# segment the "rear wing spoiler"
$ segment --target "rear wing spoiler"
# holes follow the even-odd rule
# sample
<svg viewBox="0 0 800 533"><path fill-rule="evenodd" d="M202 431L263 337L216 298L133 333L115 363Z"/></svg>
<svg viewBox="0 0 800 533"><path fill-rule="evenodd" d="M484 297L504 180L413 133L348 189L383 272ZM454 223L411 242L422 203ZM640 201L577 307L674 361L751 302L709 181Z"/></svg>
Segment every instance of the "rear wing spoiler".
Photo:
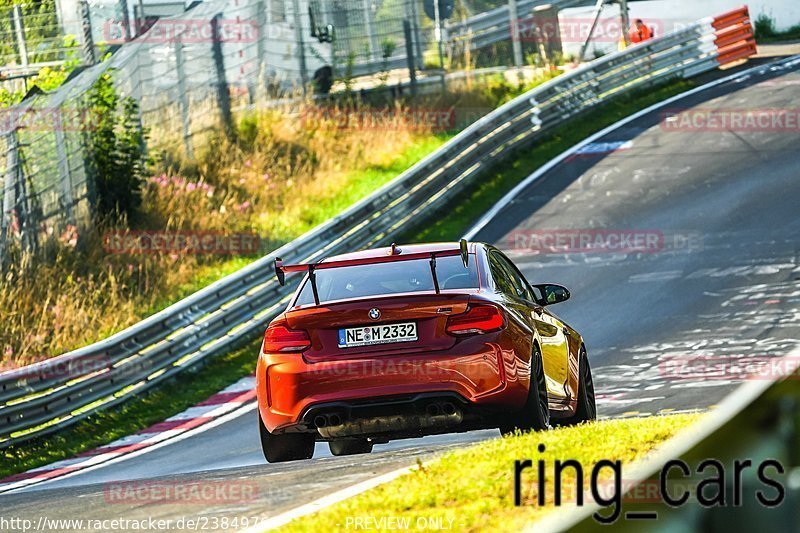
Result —
<svg viewBox="0 0 800 533"><path fill-rule="evenodd" d="M427 252L420 252L402 255L399 248L393 243L389 252L386 256L366 258L359 258L325 262L285 265L280 258L275 258L274 267L276 278L282 287L285 283L285 273L307 272L311 283L315 304L319 306L319 299L316 284L315 270L375 264L424 259L429 259L433 283L436 293L440 292L436 271L436 257L460 256L465 269L468 264L468 244L466 240L461 238L458 249L443 250Z"/></svg>

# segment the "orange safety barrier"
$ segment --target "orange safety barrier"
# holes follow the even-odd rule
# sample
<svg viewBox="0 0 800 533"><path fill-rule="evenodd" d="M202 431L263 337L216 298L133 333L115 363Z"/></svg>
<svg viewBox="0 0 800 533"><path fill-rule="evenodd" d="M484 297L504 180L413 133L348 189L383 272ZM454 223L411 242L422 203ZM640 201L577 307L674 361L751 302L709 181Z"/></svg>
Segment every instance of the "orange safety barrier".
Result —
<svg viewBox="0 0 800 533"><path fill-rule="evenodd" d="M723 65L749 57L757 53L757 47L747 5L714 18L712 24L716 31L717 62Z"/></svg>

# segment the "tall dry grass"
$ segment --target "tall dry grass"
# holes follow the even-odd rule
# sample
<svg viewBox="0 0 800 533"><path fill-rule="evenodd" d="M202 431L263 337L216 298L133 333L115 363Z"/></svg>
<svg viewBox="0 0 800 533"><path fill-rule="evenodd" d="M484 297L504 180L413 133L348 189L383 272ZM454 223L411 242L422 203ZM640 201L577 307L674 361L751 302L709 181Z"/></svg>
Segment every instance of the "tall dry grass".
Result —
<svg viewBox="0 0 800 533"><path fill-rule="evenodd" d="M310 124L299 116L270 111L247 116L240 124L236 142L213 138L192 163L164 159L153 171L144 188L141 213L130 223L131 228L154 230L204 230L259 233L268 249L287 241L319 223L397 173L393 165L407 166L415 161L402 159L417 146L423 153L439 144L428 130L361 131ZM77 245L73 237L52 238L48 245L48 257L29 260L24 268L11 266L0 281L0 370L45 359L100 339L131 324L209 282L246 264L254 257L191 255L131 255L109 254L103 249L102 232L121 228L109 226L103 230L82 230Z"/></svg>

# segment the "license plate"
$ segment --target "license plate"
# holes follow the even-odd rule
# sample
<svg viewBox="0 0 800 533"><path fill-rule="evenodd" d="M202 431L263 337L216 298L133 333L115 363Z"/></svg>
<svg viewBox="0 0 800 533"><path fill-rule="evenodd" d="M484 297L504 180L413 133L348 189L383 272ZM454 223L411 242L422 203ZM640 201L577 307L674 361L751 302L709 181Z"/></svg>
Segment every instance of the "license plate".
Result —
<svg viewBox="0 0 800 533"><path fill-rule="evenodd" d="M414 341L418 340L416 324L415 322L382 325L366 326L351 328L339 329L338 334L338 348L345 348L370 345L405 342Z"/></svg>

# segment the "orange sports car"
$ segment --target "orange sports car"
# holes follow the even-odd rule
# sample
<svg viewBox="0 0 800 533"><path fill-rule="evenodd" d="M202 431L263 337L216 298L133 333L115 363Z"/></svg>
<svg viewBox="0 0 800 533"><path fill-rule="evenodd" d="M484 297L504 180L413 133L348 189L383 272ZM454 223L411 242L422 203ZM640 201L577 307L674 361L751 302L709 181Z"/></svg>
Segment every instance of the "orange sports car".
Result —
<svg viewBox="0 0 800 533"><path fill-rule="evenodd" d="M257 367L258 422L264 456L270 462L312 458L316 441L327 441L334 456L370 452L374 444L396 439L485 428L543 430L553 423L573 424L596 418L593 381L583 337L550 311L550 306L570 298L567 288L553 284L531 284L501 251L484 243L468 243L463 240L459 243L395 246L344 254L311 264L287 265L276 259L275 272L282 285L288 272L305 273L286 310L274 319L265 332Z"/></svg>

